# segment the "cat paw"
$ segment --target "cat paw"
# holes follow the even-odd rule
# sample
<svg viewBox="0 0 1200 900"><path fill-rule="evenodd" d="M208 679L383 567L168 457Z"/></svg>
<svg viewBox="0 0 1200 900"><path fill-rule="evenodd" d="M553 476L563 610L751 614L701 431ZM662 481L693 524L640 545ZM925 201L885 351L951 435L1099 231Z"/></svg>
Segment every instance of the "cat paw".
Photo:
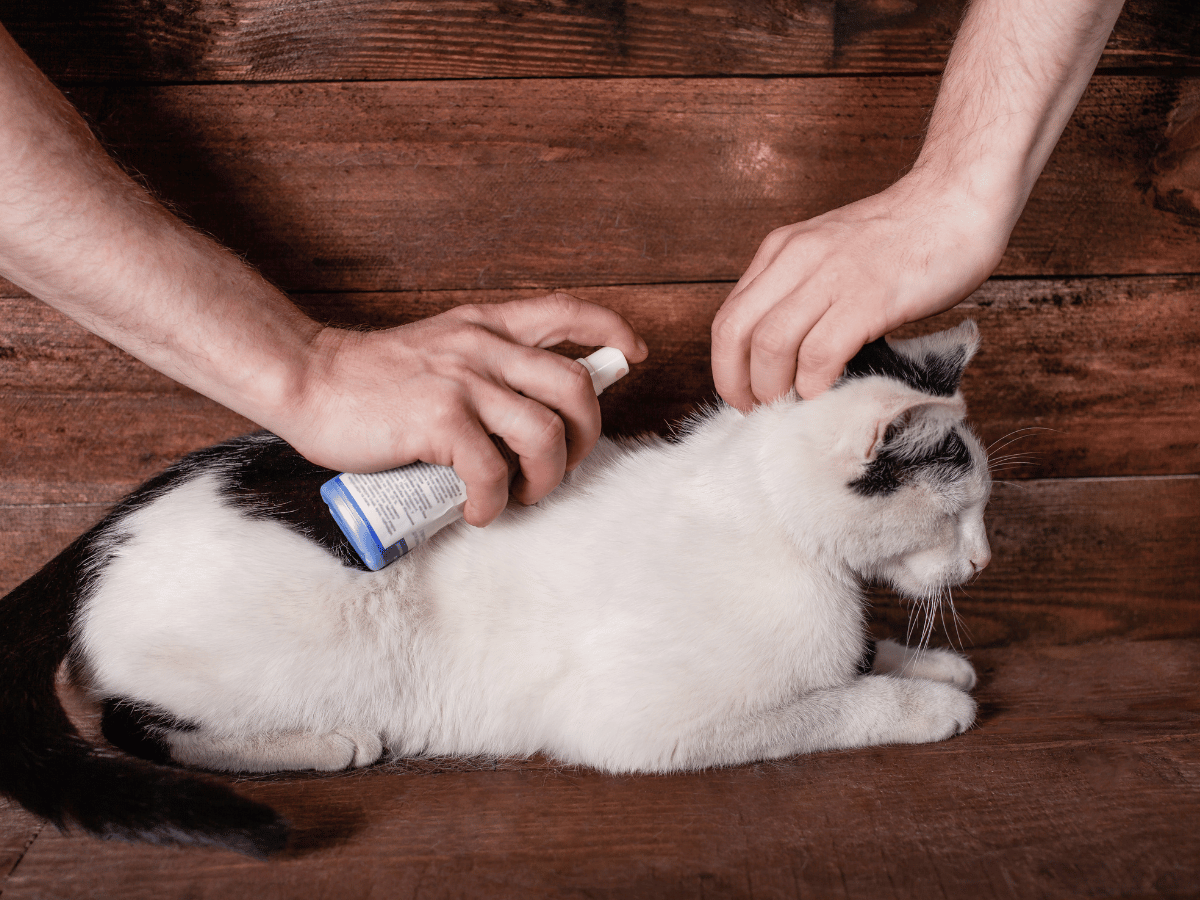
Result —
<svg viewBox="0 0 1200 900"><path fill-rule="evenodd" d="M975 687L977 678L974 668L966 658L955 652L943 649L930 649L916 657L910 664L910 677L926 679L945 683L964 691L969 691Z"/></svg>
<svg viewBox="0 0 1200 900"><path fill-rule="evenodd" d="M328 733L297 736L287 750L276 755L279 768L294 769L311 769L319 771L336 771L370 765L381 757L383 749L379 735L372 732L341 729Z"/></svg>
<svg viewBox="0 0 1200 900"><path fill-rule="evenodd" d="M976 702L964 691L945 682L920 679L913 679L907 682L907 696L900 702L903 713L902 731L904 735L903 740L910 743L922 743L946 740L964 732L975 722Z"/></svg>
<svg viewBox="0 0 1200 900"><path fill-rule="evenodd" d="M173 759L177 762L218 771L261 772L310 769L320 771L335 771L368 765L379 759L383 749L379 735L364 731L343 730L321 734L298 732L278 732L234 737L213 735L202 731L185 732L173 731L164 735Z"/></svg>
<svg viewBox="0 0 1200 900"><path fill-rule="evenodd" d="M977 676L971 663L962 655L950 650L935 648L915 651L889 640L877 641L876 659L873 671L877 674L890 674L905 678L923 679L945 683L963 691L970 691L977 684Z"/></svg>
<svg viewBox="0 0 1200 900"><path fill-rule="evenodd" d="M348 751L346 756L349 760L338 768L362 767L373 764L382 756L383 746L379 735L375 733L360 731L339 730L330 735L331 739L340 743L343 748Z"/></svg>

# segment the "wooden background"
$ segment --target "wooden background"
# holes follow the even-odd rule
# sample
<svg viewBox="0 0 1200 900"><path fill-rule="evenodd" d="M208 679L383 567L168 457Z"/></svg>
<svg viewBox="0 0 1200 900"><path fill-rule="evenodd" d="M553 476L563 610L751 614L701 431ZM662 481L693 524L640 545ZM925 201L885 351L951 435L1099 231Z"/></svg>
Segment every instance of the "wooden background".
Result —
<svg viewBox="0 0 1200 900"><path fill-rule="evenodd" d="M957 600L966 644L982 671L980 726L948 744L842 753L672 778L615 778L541 762L401 763L345 778L273 777L244 782L245 793L278 804L301 828L287 859L264 865L223 854L132 847L61 836L18 809L0 806L0 891L5 897L162 896L906 896L1198 896L1200 888L1200 393L1200 14L1191 0L1130 0L1092 82L1020 221L996 277L954 311L906 331L917 333L974 317L985 343L963 386L986 444L1017 432L1032 464L1007 472L989 508L993 566ZM568 290L620 309L649 340L652 358L604 396L606 427L618 434L654 430L712 396L707 333L712 316L768 231L882 189L911 164L963 4L933 0L642 0L337 0L291 4L268 0L0 0L0 21L84 112L111 149L192 222L234 247L323 321L389 326L458 304ZM0 590L15 587L138 482L189 450L250 429L249 423L149 370L0 281ZM909 611L880 592L874 629L903 633Z"/></svg>

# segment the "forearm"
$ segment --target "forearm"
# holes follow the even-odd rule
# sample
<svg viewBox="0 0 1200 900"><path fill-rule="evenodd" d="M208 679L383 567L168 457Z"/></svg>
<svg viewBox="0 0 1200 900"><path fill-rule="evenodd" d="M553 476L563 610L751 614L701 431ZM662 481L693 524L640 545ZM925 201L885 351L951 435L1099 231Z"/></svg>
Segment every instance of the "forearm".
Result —
<svg viewBox="0 0 1200 900"><path fill-rule="evenodd" d="M951 308L977 288L997 267L1034 184L1086 86L1121 7L1120 0L975 0L964 19L949 59L921 153L910 172L885 190L814 218L775 230L767 238L713 321L713 374L720 396L742 409L776 398L793 385L802 397L811 398L834 383L859 347L903 325Z"/></svg>
<svg viewBox="0 0 1200 900"><path fill-rule="evenodd" d="M1124 0L974 0L964 18L944 74L923 147L912 173L914 181L924 185L941 183L990 211L1005 242L1090 78L1122 6Z"/></svg>
<svg viewBox="0 0 1200 900"><path fill-rule="evenodd" d="M273 427L301 388L311 345L320 329L279 292L230 252L182 224L112 162L73 108L0 28L0 274L153 367L263 425Z"/></svg>

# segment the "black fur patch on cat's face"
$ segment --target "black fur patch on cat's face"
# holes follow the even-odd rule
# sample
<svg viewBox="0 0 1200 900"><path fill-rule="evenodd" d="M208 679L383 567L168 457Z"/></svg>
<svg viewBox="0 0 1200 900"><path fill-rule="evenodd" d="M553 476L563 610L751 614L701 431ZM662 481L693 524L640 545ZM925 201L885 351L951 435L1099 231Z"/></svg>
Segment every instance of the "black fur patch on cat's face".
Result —
<svg viewBox="0 0 1200 900"><path fill-rule="evenodd" d="M843 378L867 377L872 375L888 377L902 382L921 392L934 396L947 397L953 396L958 389L967 359L967 352L960 346L943 355L928 354L918 363L896 352L885 339L881 338L864 346L846 366Z"/></svg>
<svg viewBox="0 0 1200 900"><path fill-rule="evenodd" d="M862 496L884 496L894 492L920 475L938 483L951 483L968 475L974 466L971 450L956 429L951 429L939 443L920 448L915 451L910 448L900 449L897 445L898 429L893 425L887 429L882 447L860 477L850 483L849 487Z"/></svg>

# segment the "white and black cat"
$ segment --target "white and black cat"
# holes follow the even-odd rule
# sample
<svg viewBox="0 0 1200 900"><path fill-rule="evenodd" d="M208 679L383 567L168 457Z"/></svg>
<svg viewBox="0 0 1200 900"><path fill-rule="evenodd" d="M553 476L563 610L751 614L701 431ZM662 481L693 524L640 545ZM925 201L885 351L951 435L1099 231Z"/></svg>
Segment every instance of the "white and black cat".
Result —
<svg viewBox="0 0 1200 900"><path fill-rule="evenodd" d="M54 692L55 670L65 657L105 708L105 736L134 755L219 770L343 769L391 755L523 756L541 751L561 761L617 772L655 772L729 765L823 749L947 739L972 725L974 670L964 658L943 649L919 653L865 636L862 582L882 579L905 595L934 603L990 560L982 515L991 488L985 453L965 422L959 379L979 340L970 322L923 339L868 344L833 389L812 401L785 399L745 414L724 406L690 423L679 440L602 441L588 459L536 508L511 508L486 529L452 526L400 562L375 574L363 569L319 500L318 487L330 476L271 435L254 435L194 453L140 488L0 604L3 736L0 740L0 789L43 817L102 836L222 846L263 856L286 842L287 825L270 810L185 770L90 746L72 728Z"/></svg>

